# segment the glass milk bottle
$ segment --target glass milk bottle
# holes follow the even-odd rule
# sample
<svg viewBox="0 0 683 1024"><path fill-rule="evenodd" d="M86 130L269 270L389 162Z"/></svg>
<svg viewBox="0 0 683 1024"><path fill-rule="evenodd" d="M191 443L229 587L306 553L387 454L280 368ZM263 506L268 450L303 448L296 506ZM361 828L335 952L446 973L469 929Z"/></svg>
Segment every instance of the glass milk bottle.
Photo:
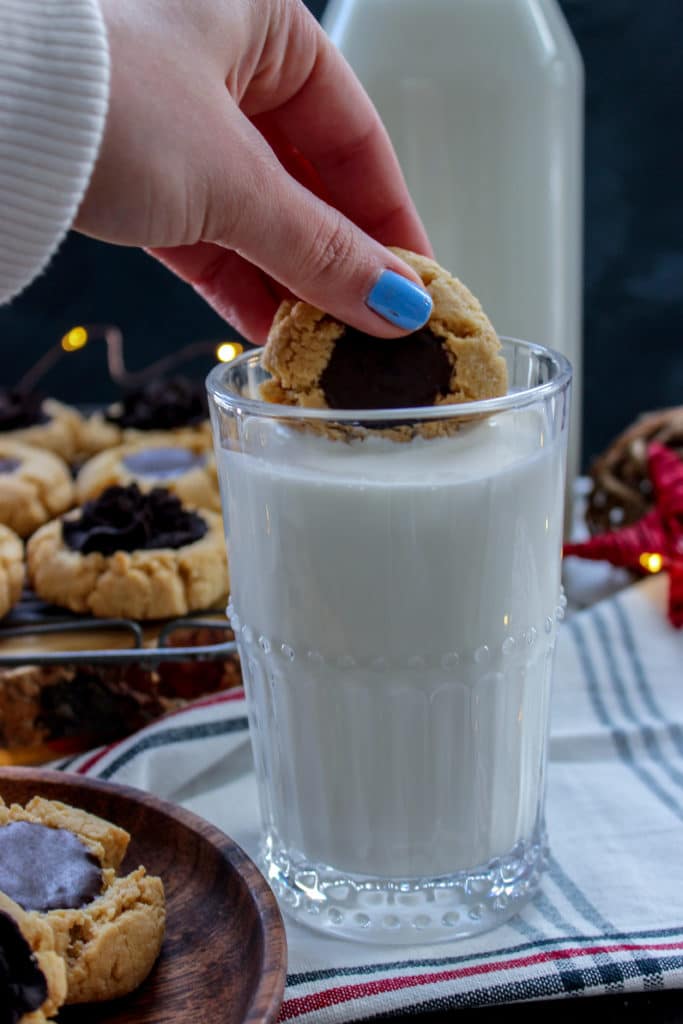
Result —
<svg viewBox="0 0 683 1024"><path fill-rule="evenodd" d="M574 365L574 389L568 463L569 483L579 470L581 399L581 273L583 73L580 55L556 0L331 0L323 24L360 78L388 128L412 194L430 236L438 260L471 287L501 334L549 344L567 356Z"/></svg>

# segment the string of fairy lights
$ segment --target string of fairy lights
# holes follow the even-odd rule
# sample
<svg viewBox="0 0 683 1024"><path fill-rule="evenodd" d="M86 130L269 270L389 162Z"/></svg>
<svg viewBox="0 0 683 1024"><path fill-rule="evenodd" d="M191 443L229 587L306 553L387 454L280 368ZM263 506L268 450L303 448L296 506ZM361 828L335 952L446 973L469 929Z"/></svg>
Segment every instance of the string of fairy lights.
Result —
<svg viewBox="0 0 683 1024"><path fill-rule="evenodd" d="M117 326L106 324L75 325L32 366L16 385L16 391L29 393L36 385L65 354L72 354L80 351L93 342L104 341L108 373L113 381L123 387L130 387L144 383L153 377L168 373L182 364L202 355L212 355L217 362L229 363L244 351L244 344L235 340L205 340L195 341L163 357L140 370L133 371L126 368L123 333Z"/></svg>

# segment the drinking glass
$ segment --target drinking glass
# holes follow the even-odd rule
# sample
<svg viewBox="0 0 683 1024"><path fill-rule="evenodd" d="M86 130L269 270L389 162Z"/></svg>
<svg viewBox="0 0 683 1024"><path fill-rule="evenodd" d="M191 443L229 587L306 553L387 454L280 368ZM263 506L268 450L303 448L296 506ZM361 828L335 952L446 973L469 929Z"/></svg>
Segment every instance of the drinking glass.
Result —
<svg viewBox="0 0 683 1024"><path fill-rule="evenodd" d="M286 912L315 929L366 941L405 943L441 941L485 931L516 913L537 888L547 852L543 817L552 661L558 621L564 612L560 583L564 482L571 368L561 355L534 344L504 338L510 393L487 401L419 408L344 411L281 406L261 401L258 388L267 375L255 351L211 371L208 386L228 548L232 591L229 613L241 655L262 818L261 864Z"/></svg>

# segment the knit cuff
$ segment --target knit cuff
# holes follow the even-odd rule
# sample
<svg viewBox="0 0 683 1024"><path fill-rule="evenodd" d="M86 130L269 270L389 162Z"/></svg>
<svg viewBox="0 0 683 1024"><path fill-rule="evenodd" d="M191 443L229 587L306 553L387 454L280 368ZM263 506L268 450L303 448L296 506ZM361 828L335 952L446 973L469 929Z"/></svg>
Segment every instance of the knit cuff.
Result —
<svg viewBox="0 0 683 1024"><path fill-rule="evenodd" d="M44 269L73 222L92 173L104 129L108 101L109 59L105 26L97 0L0 0L0 303L11 299Z"/></svg>

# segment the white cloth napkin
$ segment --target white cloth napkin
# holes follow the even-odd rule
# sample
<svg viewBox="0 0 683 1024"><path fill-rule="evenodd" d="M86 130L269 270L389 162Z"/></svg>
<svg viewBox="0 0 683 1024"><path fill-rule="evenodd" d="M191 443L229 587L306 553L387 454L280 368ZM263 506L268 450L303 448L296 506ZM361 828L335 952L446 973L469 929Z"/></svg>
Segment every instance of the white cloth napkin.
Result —
<svg viewBox="0 0 683 1024"><path fill-rule="evenodd" d="M670 627L666 619L666 578L650 578L574 615L560 629L556 667L547 807L551 860L539 894L519 916L488 935L449 944L404 948L360 945L320 935L287 921L290 972L280 1020L331 1022L362 1020L403 1010L442 1009L563 996L683 986L683 633ZM257 855L259 819L245 705L241 691L204 700L108 748L57 763L62 768L140 787L195 811L231 835L252 857Z"/></svg>

